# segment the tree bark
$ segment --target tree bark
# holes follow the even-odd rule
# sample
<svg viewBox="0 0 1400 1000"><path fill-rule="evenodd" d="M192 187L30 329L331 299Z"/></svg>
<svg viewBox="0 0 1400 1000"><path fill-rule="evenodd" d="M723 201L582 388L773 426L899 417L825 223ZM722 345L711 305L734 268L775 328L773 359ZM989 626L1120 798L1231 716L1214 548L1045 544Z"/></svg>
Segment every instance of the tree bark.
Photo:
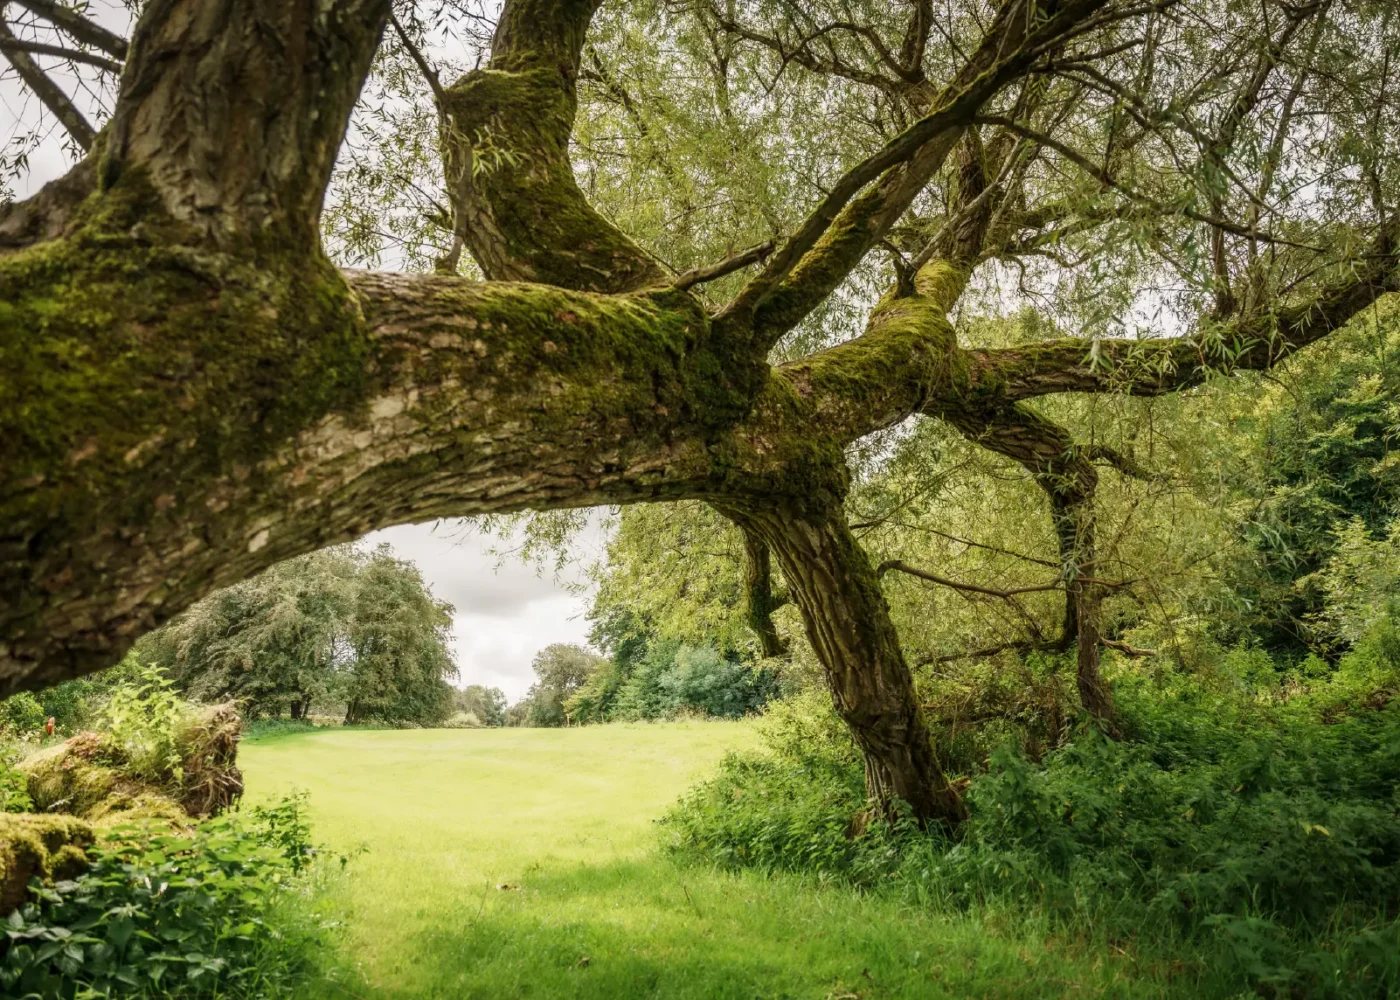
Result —
<svg viewBox="0 0 1400 1000"><path fill-rule="evenodd" d="M772 614L787 602L787 598L776 594L773 587L771 550L761 536L741 527L745 545L745 576L746 614L750 627L758 639L764 658L774 658L786 655L788 646L779 635Z"/></svg>
<svg viewBox="0 0 1400 1000"><path fill-rule="evenodd" d="M1018 462L1029 471L1049 499L1053 529L1056 535L1066 596L1061 645L1076 650L1076 683L1083 707L1111 732L1117 731L1110 687L1101 675L1100 629L1102 590L1092 582L1097 576L1095 493L1099 477L1085 448L1075 443L1068 431L1027 408L1015 405L987 413L968 409L949 415L950 422L972 441Z"/></svg>
<svg viewBox="0 0 1400 1000"><path fill-rule="evenodd" d="M101 166L101 183L110 189L128 172L140 170L169 217L182 225L184 240L196 239L223 249L277 257L292 249L303 254L320 254L317 222L323 198L349 119L387 22L390 0L149 0L135 28Z"/></svg>
<svg viewBox="0 0 1400 1000"><path fill-rule="evenodd" d="M873 567L846 523L838 500L737 507L726 506L726 512L747 531L762 539L776 556L802 615L809 640L823 665L837 711L849 727L865 758L867 793L887 816L896 816L903 801L917 821L956 824L966 815L962 798L938 762L899 640Z"/></svg>

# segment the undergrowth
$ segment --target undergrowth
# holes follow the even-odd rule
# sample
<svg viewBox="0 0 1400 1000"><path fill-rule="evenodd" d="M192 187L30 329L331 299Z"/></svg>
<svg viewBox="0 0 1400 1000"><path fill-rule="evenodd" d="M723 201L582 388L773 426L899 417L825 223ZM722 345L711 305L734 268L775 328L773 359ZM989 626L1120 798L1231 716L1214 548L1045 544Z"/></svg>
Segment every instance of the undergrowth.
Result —
<svg viewBox="0 0 1400 1000"><path fill-rule="evenodd" d="M1214 677L1121 675L1115 687L1126 738L1114 743L1081 719L1036 760L1026 754L1027 740L1003 728L1001 745L983 756L956 761L968 772L969 821L955 833L922 830L906 819L856 823L867 807L860 756L822 695L814 694L776 706L763 723L764 751L728 755L716 777L690 792L664 819L672 849L684 857L727 867L792 872L900 895L921 906L953 910L994 907L1044 916L1062 933L1197 965L1220 990L1277 996L1376 997L1400 994L1400 704L1390 652L1373 643L1318 676L1274 671L1256 655L1228 658Z"/></svg>
<svg viewBox="0 0 1400 1000"><path fill-rule="evenodd" d="M171 833L165 826L128 826L111 830L88 851L89 867L75 878L47 886L31 881L30 900L0 923L0 986L7 997L73 1000L92 998L216 997L237 1000L288 996L314 965L326 932L306 906L314 851L305 819L304 797L292 796L274 804L203 822L192 835Z"/></svg>

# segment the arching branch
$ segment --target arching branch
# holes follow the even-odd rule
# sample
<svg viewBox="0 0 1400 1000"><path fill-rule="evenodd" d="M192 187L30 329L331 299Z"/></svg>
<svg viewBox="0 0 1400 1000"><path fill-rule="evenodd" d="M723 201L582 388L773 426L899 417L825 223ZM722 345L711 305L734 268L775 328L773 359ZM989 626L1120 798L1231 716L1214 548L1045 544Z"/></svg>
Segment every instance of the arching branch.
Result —
<svg viewBox="0 0 1400 1000"><path fill-rule="evenodd" d="M1156 396L1195 386L1216 373L1266 369L1339 329L1385 294L1400 290L1400 257L1397 253L1396 224L1393 218L1374 240L1366 254L1335 266L1336 276L1301 301L1221 324L1204 319L1202 333L1182 337L1138 340L1066 338L1012 348L969 350L971 392L982 399L1012 402L1060 392L1109 393Z"/></svg>

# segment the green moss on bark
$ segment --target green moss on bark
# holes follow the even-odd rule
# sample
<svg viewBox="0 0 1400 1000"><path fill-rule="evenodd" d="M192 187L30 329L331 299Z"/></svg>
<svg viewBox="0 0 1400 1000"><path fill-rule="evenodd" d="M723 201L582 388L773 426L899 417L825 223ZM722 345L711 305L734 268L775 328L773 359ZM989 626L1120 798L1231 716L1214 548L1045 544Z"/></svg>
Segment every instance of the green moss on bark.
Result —
<svg viewBox="0 0 1400 1000"><path fill-rule="evenodd" d="M0 435L7 441L5 475L30 487L31 502L48 505L73 497L113 499L108 486L121 482L125 503L148 505L135 518L156 516L155 497L131 493L133 467L179 467L181 478L215 475L236 463L252 466L325 411L364 397L370 346L358 321L357 307L339 274L324 260L290 251L277 260L240 261L170 241L179 229L165 224L138 172L124 174L119 189L91 196L74 235L0 258Z"/></svg>

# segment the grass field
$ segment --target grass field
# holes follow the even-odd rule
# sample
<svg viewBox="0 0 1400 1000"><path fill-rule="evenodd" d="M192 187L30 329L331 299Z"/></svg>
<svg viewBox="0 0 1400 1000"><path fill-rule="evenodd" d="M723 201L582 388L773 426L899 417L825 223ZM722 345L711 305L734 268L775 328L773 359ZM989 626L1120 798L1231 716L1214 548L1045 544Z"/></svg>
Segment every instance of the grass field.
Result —
<svg viewBox="0 0 1400 1000"><path fill-rule="evenodd" d="M279 735L245 743L241 756L252 801L296 787L309 791L315 837L337 851L352 853L348 877L332 880L320 909L345 924L342 952L326 957L336 983L308 984L307 996L378 998L730 998L734 1000L1104 996L1129 997L1191 995L1189 985L1162 968L1144 968L1131 957L1056 939L1034 923L1008 915L944 916L903 908L892 900L786 877L736 875L674 864L661 850L656 817L725 751L753 739L744 723L601 726L569 730L341 731Z"/></svg>

